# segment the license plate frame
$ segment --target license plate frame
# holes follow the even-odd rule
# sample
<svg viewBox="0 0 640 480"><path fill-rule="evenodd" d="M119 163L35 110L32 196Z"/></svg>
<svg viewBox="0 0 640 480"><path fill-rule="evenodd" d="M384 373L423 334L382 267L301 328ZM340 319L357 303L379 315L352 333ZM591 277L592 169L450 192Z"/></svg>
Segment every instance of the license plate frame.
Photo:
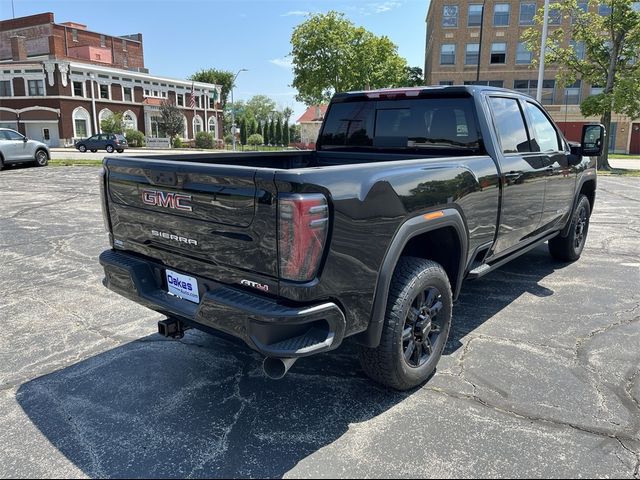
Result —
<svg viewBox="0 0 640 480"><path fill-rule="evenodd" d="M167 289L168 293L182 299L196 304L200 304L200 298L198 284L197 278L167 269L165 271L165 277L167 284Z"/></svg>

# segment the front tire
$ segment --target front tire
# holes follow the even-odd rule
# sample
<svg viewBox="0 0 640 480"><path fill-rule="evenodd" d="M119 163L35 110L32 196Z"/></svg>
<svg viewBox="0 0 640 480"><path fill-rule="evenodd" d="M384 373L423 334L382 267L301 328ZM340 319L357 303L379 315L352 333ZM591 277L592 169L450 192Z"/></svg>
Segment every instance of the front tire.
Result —
<svg viewBox="0 0 640 480"><path fill-rule="evenodd" d="M452 294L448 277L442 266L434 261L413 257L401 257L396 268L391 282L380 345L375 348L359 347L359 357L361 365L366 374L375 381L385 386L398 390L407 390L424 383L433 373L445 347L451 325L452 303Z"/></svg>
<svg viewBox="0 0 640 480"><path fill-rule="evenodd" d="M106 151L111 154L112 153L114 152L114 147L110 145L107 145L106 147Z"/></svg>
<svg viewBox="0 0 640 480"><path fill-rule="evenodd" d="M589 201L585 195L581 194L579 198L575 209L571 218L571 222L568 234L566 237L557 236L550 240L548 244L550 254L554 259L565 262L572 262L579 259L584 248L588 232L591 209Z"/></svg>
<svg viewBox="0 0 640 480"><path fill-rule="evenodd" d="M43 167L47 165L49 160L47 153L43 150L38 150L35 155L35 160L36 166L41 167Z"/></svg>
<svg viewBox="0 0 640 480"><path fill-rule="evenodd" d="M78 150L82 153L86 152L87 150L86 146L82 145L80 145L79 147L78 145Z"/></svg>

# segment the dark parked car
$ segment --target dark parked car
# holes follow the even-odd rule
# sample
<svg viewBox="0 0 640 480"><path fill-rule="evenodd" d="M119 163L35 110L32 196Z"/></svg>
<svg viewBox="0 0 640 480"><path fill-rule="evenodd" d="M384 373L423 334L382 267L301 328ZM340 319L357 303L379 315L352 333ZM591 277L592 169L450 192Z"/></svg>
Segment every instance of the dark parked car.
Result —
<svg viewBox="0 0 640 480"><path fill-rule="evenodd" d="M81 152L85 152L89 149L92 153L103 149L110 153L116 151L121 154L128 146L125 136L120 134L98 134L83 140L76 142L75 147Z"/></svg>
<svg viewBox="0 0 640 480"><path fill-rule="evenodd" d="M584 248L596 194L596 157L601 154L605 131L601 125L584 125L581 144L570 144L538 101L516 92L497 88L455 86L346 93L335 95L327 111L315 151L214 155L176 155L130 158L105 158L101 185L104 211L112 248L100 255L107 288L170 317L158 323L160 334L180 338L187 327L236 336L267 357L263 369L272 378L281 378L297 359L337 348L347 338L357 343L363 370L376 381L397 389L409 389L429 379L443 351L451 327L453 303L466 280L476 279L547 241L551 256L563 263L578 260Z"/></svg>

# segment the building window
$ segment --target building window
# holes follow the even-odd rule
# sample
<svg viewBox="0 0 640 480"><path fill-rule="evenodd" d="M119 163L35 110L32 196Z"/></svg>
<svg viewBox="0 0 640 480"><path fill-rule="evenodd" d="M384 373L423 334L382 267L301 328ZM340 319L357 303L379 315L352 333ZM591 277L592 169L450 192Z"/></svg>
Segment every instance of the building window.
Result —
<svg viewBox="0 0 640 480"><path fill-rule="evenodd" d="M482 14L483 6L480 4L470 4L468 8L468 26L470 27L481 26L482 18Z"/></svg>
<svg viewBox="0 0 640 480"><path fill-rule="evenodd" d="M580 104L581 96L581 80L577 80L573 84L566 86L565 91L565 103L569 105L576 105Z"/></svg>
<svg viewBox="0 0 640 480"><path fill-rule="evenodd" d="M516 64L531 64L532 60L532 52L529 50L524 42L520 42L517 44L516 59Z"/></svg>
<svg viewBox="0 0 640 480"><path fill-rule="evenodd" d="M454 82L452 81L441 81L440 80L439 85L444 86L450 86L454 85Z"/></svg>
<svg viewBox="0 0 640 480"><path fill-rule="evenodd" d="M123 125L124 123L125 130L137 130L137 119L136 115L132 112L128 110L123 115Z"/></svg>
<svg viewBox="0 0 640 480"><path fill-rule="evenodd" d="M479 60L479 43L473 43L471 44L466 44L465 55L465 65L477 65Z"/></svg>
<svg viewBox="0 0 640 480"><path fill-rule="evenodd" d="M520 4L519 23L521 25L534 25L534 19L536 11L536 3L524 2Z"/></svg>
<svg viewBox="0 0 640 480"><path fill-rule="evenodd" d="M464 84L465 85L488 86L502 88L504 83L502 80L489 80L487 81L465 81Z"/></svg>
<svg viewBox="0 0 640 480"><path fill-rule="evenodd" d="M128 60L127 56L124 56L123 62L123 66L126 68L128 68Z"/></svg>
<svg viewBox="0 0 640 480"><path fill-rule="evenodd" d="M537 80L514 80L514 90L515 90L535 98L537 91ZM555 91L555 80L543 80L542 97L542 104L553 104Z"/></svg>
<svg viewBox="0 0 640 480"><path fill-rule="evenodd" d="M104 109L99 112L98 119L98 128L101 133L102 131L102 122L113 116L113 113L108 109Z"/></svg>
<svg viewBox="0 0 640 480"><path fill-rule="evenodd" d="M72 41L74 42L78 42L78 32L76 28L72 29Z"/></svg>
<svg viewBox="0 0 640 480"><path fill-rule="evenodd" d="M492 43L491 50L490 64L506 64L506 43Z"/></svg>
<svg viewBox="0 0 640 480"><path fill-rule="evenodd" d="M81 107L79 107L74 110L72 114L74 131L74 138L86 138L91 136L90 116L88 111Z"/></svg>
<svg viewBox="0 0 640 480"><path fill-rule="evenodd" d="M509 26L510 8L510 4L506 3L499 3L494 5L494 11L493 26Z"/></svg>
<svg viewBox="0 0 640 480"><path fill-rule="evenodd" d="M604 88L596 85L592 85L590 89L590 96L602 94L604 92Z"/></svg>
<svg viewBox="0 0 640 480"><path fill-rule="evenodd" d="M571 16L571 23L573 24L580 15L588 13L588 3L589 2L580 0L577 4L577 10L574 11Z"/></svg>
<svg viewBox="0 0 640 480"><path fill-rule="evenodd" d="M215 116L213 116L209 118L208 122L209 132L210 132L214 134L214 138L217 139L218 137L217 124L217 120Z"/></svg>
<svg viewBox="0 0 640 480"><path fill-rule="evenodd" d="M12 88L11 81L9 80L4 80L0 81L0 97L8 97L12 96Z"/></svg>
<svg viewBox="0 0 640 480"><path fill-rule="evenodd" d="M126 102L131 102L133 101L132 88L130 87L123 87L123 100Z"/></svg>
<svg viewBox="0 0 640 480"><path fill-rule="evenodd" d="M459 7L456 5L444 5L443 10L442 27L458 27L458 15Z"/></svg>
<svg viewBox="0 0 640 480"><path fill-rule="evenodd" d="M100 98L103 99L110 99L110 94L109 89L110 91L110 86L105 84L100 84L99 86L99 90Z"/></svg>
<svg viewBox="0 0 640 480"><path fill-rule="evenodd" d="M177 93L176 96L176 101L177 105L183 107L184 105L184 94L180 93Z"/></svg>
<svg viewBox="0 0 640 480"><path fill-rule="evenodd" d="M84 82L82 81L74 81L72 82L73 92L73 96L81 97L85 97L84 90Z"/></svg>
<svg viewBox="0 0 640 480"><path fill-rule="evenodd" d="M456 44L441 44L440 65L455 65L456 55Z"/></svg>
<svg viewBox="0 0 640 480"><path fill-rule="evenodd" d="M122 42L122 49L123 51L127 51L127 41L123 39Z"/></svg>
<svg viewBox="0 0 640 480"><path fill-rule="evenodd" d="M612 11L612 9L610 5L602 4L600 4L598 8L598 11L599 15L603 16L607 16L611 15Z"/></svg>
<svg viewBox="0 0 640 480"><path fill-rule="evenodd" d="M44 96L44 84L43 80L28 80L28 86L29 96Z"/></svg>
<svg viewBox="0 0 640 480"><path fill-rule="evenodd" d="M203 125L202 118L198 115L196 115L193 119L193 125L194 139L196 135L196 134L202 131L203 131Z"/></svg>
<svg viewBox="0 0 640 480"><path fill-rule="evenodd" d="M100 34L100 46L104 48L105 46L106 48L106 39L105 35Z"/></svg>
<svg viewBox="0 0 640 480"><path fill-rule="evenodd" d="M571 40L570 44L574 51L577 59L582 60L585 58L585 46L584 42L578 42Z"/></svg>
<svg viewBox="0 0 640 480"><path fill-rule="evenodd" d="M560 25L562 21L562 12L557 8L551 8L549 11L549 25Z"/></svg>

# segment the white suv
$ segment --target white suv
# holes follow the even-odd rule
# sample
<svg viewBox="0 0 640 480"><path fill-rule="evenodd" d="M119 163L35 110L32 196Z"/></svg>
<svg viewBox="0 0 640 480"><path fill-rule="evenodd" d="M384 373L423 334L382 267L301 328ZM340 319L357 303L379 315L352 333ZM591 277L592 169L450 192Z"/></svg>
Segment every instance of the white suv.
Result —
<svg viewBox="0 0 640 480"><path fill-rule="evenodd" d="M14 163L34 162L38 166L47 166L50 157L50 153L46 144L38 141L28 139L17 131L5 128L0 128L0 170L6 165Z"/></svg>

